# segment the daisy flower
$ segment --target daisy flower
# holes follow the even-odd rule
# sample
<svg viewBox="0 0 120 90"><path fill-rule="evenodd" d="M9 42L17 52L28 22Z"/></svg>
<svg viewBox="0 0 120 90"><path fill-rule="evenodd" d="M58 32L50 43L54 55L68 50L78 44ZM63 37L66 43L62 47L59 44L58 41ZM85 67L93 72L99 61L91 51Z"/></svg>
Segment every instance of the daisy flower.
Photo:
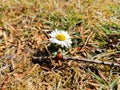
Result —
<svg viewBox="0 0 120 90"><path fill-rule="evenodd" d="M56 43L62 46L62 47L66 46L64 47L69 47L72 43L70 35L69 36L68 32L60 30L58 32L57 28L56 30L50 33L49 35L52 37L49 39L51 43Z"/></svg>

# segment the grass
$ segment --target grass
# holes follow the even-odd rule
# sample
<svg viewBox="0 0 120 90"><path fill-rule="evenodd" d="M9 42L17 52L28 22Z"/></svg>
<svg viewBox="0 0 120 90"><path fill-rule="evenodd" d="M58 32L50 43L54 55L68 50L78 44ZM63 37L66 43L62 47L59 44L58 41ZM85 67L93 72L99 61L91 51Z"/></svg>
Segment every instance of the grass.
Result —
<svg viewBox="0 0 120 90"><path fill-rule="evenodd" d="M44 56L55 55L58 51L58 49L54 47L50 47L49 37L48 34L53 30L58 29L62 29L69 32L72 38L72 45L69 49L64 49L64 56L69 56L73 57L78 56L81 58L96 59L104 61L107 61L119 63L120 57L120 27L119 23L120 23L119 17L120 9L120 4L119 0L60 0L1 0L0 3L0 89L3 90L119 90L120 86L120 77L119 75L120 67L101 65L82 62L70 61L61 61L63 66L58 66L58 62L54 61L46 60L37 62L31 59L34 56Z"/></svg>

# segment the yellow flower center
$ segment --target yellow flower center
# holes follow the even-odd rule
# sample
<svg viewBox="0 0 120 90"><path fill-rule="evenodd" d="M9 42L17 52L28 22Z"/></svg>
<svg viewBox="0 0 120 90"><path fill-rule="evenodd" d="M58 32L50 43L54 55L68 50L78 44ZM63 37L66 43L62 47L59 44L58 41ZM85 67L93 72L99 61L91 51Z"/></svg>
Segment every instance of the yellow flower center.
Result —
<svg viewBox="0 0 120 90"><path fill-rule="evenodd" d="M60 34L60 33L56 35L56 39L60 41L65 41L66 40L66 36L64 34Z"/></svg>

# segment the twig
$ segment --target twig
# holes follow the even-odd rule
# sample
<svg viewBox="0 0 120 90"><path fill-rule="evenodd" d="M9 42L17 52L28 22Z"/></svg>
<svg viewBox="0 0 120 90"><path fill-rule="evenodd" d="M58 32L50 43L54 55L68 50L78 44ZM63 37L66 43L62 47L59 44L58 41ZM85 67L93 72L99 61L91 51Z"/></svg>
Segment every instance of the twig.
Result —
<svg viewBox="0 0 120 90"><path fill-rule="evenodd" d="M120 67L120 64L118 63L105 61L95 60L88 59L84 58L74 57L63 57L63 60L70 60L79 61L91 63L100 64L112 66L116 67ZM47 57L33 57L33 60L38 60L40 61L44 60L48 60L52 59L50 58L55 59L54 57L49 57L45 56Z"/></svg>

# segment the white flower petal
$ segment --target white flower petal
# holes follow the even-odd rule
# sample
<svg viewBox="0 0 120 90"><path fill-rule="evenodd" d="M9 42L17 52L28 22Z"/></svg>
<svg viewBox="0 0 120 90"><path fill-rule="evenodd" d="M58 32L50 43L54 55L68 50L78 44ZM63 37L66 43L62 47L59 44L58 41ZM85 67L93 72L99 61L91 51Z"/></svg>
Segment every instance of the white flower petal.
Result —
<svg viewBox="0 0 120 90"><path fill-rule="evenodd" d="M59 32L56 28L55 31L54 31L49 34L51 38L49 39L51 43L56 43L60 45L62 46L60 47L65 47L63 46L68 47L72 44L71 38L67 31L59 30ZM65 36L67 38L64 40L58 40L56 37L57 34L61 34Z"/></svg>

